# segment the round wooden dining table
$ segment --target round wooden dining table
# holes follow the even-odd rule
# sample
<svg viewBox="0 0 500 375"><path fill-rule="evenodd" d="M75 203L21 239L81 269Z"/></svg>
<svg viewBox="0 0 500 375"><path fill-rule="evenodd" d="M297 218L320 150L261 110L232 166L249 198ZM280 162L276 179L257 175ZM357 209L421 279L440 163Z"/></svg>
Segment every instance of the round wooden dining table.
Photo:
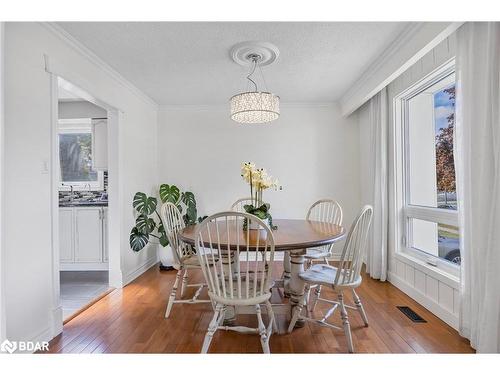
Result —
<svg viewBox="0 0 500 375"><path fill-rule="evenodd" d="M304 294L305 283L299 278L299 274L304 272L305 253L308 248L314 248L331 244L341 239L345 236L345 229L341 226L329 223L309 220L291 219L274 219L273 223L277 228L272 231L275 245L275 252L284 252L284 258L283 262L284 270L283 274L285 295L289 296L289 304L282 305L283 309L273 309L277 313L285 313L291 316L292 311L303 298ZM230 237L227 243L222 244L221 248L236 248L238 244L243 245L248 237L249 238L249 247L257 241L262 231L257 231L251 236L247 237L244 231L240 228L239 236ZM184 242L193 246L195 245L195 234L197 225L191 225L183 229L179 234L179 238ZM304 322L300 320L296 326L303 326ZM227 238L223 233L219 233L221 238ZM234 221L228 225L236 225ZM235 233L234 229L230 233ZM212 238L215 238L215 232Z"/></svg>

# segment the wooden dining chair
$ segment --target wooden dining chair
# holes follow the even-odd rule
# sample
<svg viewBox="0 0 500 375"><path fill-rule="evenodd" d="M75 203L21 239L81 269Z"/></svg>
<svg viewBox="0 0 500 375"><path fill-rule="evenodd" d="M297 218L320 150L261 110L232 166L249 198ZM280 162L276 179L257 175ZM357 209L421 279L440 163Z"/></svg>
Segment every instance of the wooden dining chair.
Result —
<svg viewBox="0 0 500 375"><path fill-rule="evenodd" d="M205 337L201 352L207 353L214 334L218 330L230 330L238 332L259 334L262 347L264 353L270 353L269 342L275 323L274 313L270 301L271 293L269 289L272 273L272 266L274 259L274 239L273 234L269 228L263 221L252 215L246 213L232 212L221 212L206 218L197 228L195 234L196 250L208 287L208 293L215 306L215 311ZM237 306L254 306L258 322L258 327L254 328L242 326L223 326L226 307L233 307L236 311ZM243 223L245 219L258 225L259 229L243 231ZM265 305L269 320L267 328L262 318L261 304ZM232 263L232 259L236 260L234 268L226 265ZM223 258L228 258L229 262L224 265Z"/></svg>
<svg viewBox="0 0 500 375"><path fill-rule="evenodd" d="M210 303L210 300L202 300L198 299L199 295L206 284L202 283L192 284L188 284L188 270L195 269L201 269L198 258L190 245L186 244L179 239L178 234L186 227L181 213L175 204L168 202L163 204L160 210L160 214L163 225L173 253L174 262L173 266L177 271L176 279L170 293L165 315L165 318L169 318L173 305L177 303L185 303L189 304L200 303ZM183 299L187 287L198 287L191 299ZM180 299L177 299L177 289L180 281L181 283Z"/></svg>
<svg viewBox="0 0 500 375"><path fill-rule="evenodd" d="M357 309L365 325L368 326L368 322L366 314L360 299L355 290L362 283L362 278L360 274L373 212L373 207L366 205L354 221L349 232L340 260L338 268L327 264L315 264L304 272L298 275L308 285L322 285L331 287L338 297L338 301L334 301L321 298L319 300L333 305L321 319L316 319L301 315L302 310L305 305L305 297L295 308L290 324L288 328L288 332L292 331L298 319L301 318L321 325L340 330L344 330L347 339L348 349L351 353L354 351L347 309ZM327 322L327 319L332 316L335 311L339 306L343 328ZM346 305L344 301L344 290L351 290L356 307Z"/></svg>
<svg viewBox="0 0 500 375"><path fill-rule="evenodd" d="M306 220L316 221L333 224L341 226L343 218L343 212L340 205L337 201L330 199L321 199L312 204L307 213ZM334 243L319 247L306 249L306 253L304 257L306 260L306 267L312 266L315 261L322 260L324 263L329 264L328 258L332 257L332 252ZM314 302L320 297L321 291L321 285L314 285L307 288L306 292L309 310L312 311L316 305L313 304L309 305L309 298L311 289L314 288L315 297Z"/></svg>

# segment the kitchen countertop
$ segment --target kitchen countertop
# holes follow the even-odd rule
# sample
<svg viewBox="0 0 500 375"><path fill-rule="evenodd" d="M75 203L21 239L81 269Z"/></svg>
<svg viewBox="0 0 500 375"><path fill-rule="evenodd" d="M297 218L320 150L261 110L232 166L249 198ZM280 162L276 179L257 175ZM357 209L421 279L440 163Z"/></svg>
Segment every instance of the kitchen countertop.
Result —
<svg viewBox="0 0 500 375"><path fill-rule="evenodd" d="M74 200L76 201L60 201L59 203L59 207L107 207L108 205L108 201L99 200L91 201L78 201Z"/></svg>

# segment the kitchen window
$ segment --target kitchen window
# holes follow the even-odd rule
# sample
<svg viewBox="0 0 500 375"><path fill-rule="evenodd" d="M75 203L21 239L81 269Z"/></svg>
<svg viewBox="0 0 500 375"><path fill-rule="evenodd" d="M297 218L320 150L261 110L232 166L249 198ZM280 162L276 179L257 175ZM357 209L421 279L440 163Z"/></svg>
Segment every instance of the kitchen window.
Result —
<svg viewBox="0 0 500 375"><path fill-rule="evenodd" d="M59 123L58 140L59 144L60 182L59 190L87 190L98 191L103 190L104 186L103 181L103 172L94 170L92 166L92 134L91 119L60 119Z"/></svg>
<svg viewBox="0 0 500 375"><path fill-rule="evenodd" d="M420 260L457 276L461 258L460 253L455 168L453 150L455 119L455 96L456 90L454 64L448 63L406 91L395 99L395 114L396 126L399 130L400 169L397 174L400 180L402 203L402 244L401 251L412 258Z"/></svg>

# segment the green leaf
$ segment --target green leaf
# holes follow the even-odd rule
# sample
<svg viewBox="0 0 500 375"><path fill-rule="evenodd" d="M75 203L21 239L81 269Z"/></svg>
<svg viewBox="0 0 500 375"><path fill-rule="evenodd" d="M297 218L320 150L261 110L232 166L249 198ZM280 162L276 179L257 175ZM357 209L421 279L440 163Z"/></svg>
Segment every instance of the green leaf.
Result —
<svg viewBox="0 0 500 375"><path fill-rule="evenodd" d="M197 211L196 206L188 206L187 208L186 215L185 215L189 224L194 224L196 221L197 215Z"/></svg>
<svg viewBox="0 0 500 375"><path fill-rule="evenodd" d="M254 206L250 204L247 204L243 206L244 210L248 213L253 213L255 211L255 207Z"/></svg>
<svg viewBox="0 0 500 375"><path fill-rule="evenodd" d="M268 213L263 211L259 209L254 212L253 211L253 215L254 215L261 219L262 220L264 220L266 217L267 219Z"/></svg>
<svg viewBox="0 0 500 375"><path fill-rule="evenodd" d="M131 231L129 241L131 249L136 252L140 251L142 249L148 244L149 240L149 235L147 234L142 233L135 227L133 227Z"/></svg>
<svg viewBox="0 0 500 375"><path fill-rule="evenodd" d="M266 203L262 205L257 209L259 210L267 213L268 212L270 208L270 204Z"/></svg>
<svg viewBox="0 0 500 375"><path fill-rule="evenodd" d="M144 234L149 234L154 231L156 225L155 221L151 218L147 218L149 216L142 214L137 217L136 222L136 227L138 231Z"/></svg>
<svg viewBox="0 0 500 375"><path fill-rule="evenodd" d="M153 197L147 197L147 195L146 194L141 192L137 192L134 197L133 202L133 206L139 213L143 214L148 215L152 214L155 210L157 205L157 199Z"/></svg>
<svg viewBox="0 0 500 375"><path fill-rule="evenodd" d="M196 202L194 194L191 192L184 192L181 197L181 201L188 207L192 206L196 207Z"/></svg>
<svg viewBox="0 0 500 375"><path fill-rule="evenodd" d="M166 238L166 234L165 236L161 236L159 240L161 246L163 247L167 247L169 245L169 241L167 237Z"/></svg>
<svg viewBox="0 0 500 375"><path fill-rule="evenodd" d="M162 223L160 223L158 227L158 232L160 236L159 241L161 245L161 246L165 247L169 245L169 241Z"/></svg>
<svg viewBox="0 0 500 375"><path fill-rule="evenodd" d="M176 204L179 200L180 196L180 192L178 188L174 185L162 184L159 190L160 198L163 203L170 202L174 204Z"/></svg>

